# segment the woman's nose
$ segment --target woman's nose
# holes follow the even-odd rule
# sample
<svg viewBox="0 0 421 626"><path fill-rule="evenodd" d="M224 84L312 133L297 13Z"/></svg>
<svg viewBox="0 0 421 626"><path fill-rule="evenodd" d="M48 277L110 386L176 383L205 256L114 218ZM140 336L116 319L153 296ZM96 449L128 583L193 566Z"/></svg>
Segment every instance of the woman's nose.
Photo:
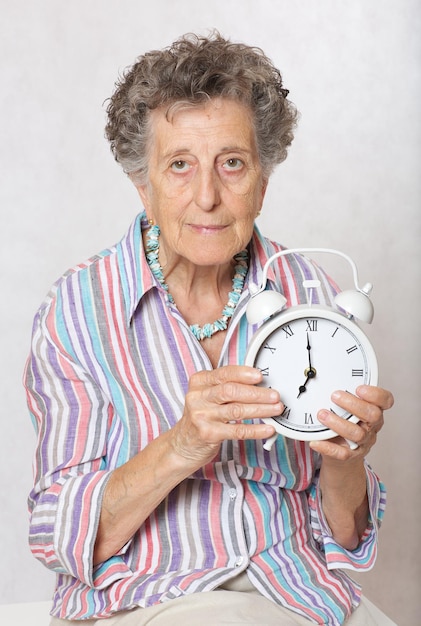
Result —
<svg viewBox="0 0 421 626"><path fill-rule="evenodd" d="M201 170L196 174L195 181L195 202L202 210L209 211L219 204L220 198L220 187L219 189L220 182L216 173L212 169Z"/></svg>

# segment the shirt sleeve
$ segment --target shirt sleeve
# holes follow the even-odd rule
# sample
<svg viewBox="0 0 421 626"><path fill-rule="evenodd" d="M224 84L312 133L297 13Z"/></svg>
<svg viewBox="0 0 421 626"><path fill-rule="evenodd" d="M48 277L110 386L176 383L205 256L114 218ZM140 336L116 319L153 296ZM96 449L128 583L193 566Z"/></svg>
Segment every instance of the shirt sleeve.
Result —
<svg viewBox="0 0 421 626"><path fill-rule="evenodd" d="M368 571L374 566L377 555L378 533L384 514L386 499L386 489L368 464L365 464L366 471L367 489L369 508L369 522L357 548L351 551L344 548L335 541L323 512L321 500L321 492L319 488L318 472L309 492L309 503L313 535L320 548L324 552L328 569L342 568L357 571Z"/></svg>
<svg viewBox="0 0 421 626"><path fill-rule="evenodd" d="M24 379L29 409L38 436L34 463L34 485L28 500L30 517L29 543L34 556L55 572L70 575L92 587L105 587L114 580L132 575L122 557L117 555L98 567L93 568L93 555L103 495L110 473L106 466L107 426L113 415L113 409L104 392L88 373L70 354L65 345L64 330L60 330L52 302L39 310L34 321L31 352L26 365Z"/></svg>

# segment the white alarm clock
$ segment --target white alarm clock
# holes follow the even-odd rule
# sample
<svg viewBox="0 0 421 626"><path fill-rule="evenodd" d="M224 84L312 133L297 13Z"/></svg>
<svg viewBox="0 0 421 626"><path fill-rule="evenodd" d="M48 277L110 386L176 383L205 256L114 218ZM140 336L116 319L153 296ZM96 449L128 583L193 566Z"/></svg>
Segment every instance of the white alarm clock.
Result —
<svg viewBox="0 0 421 626"><path fill-rule="evenodd" d="M263 420L275 426L276 435L266 442L265 448L270 449L278 434L304 441L329 439L338 435L318 421L317 412L324 407L334 412L339 416L355 423L358 419L332 402L331 395L334 390L345 390L353 394L360 384L377 385L378 367L374 349L367 336L358 325L355 318L370 323L373 317L373 306L369 297L372 287L369 283L362 288L358 286L357 268L350 257L336 250L321 248L300 248L282 250L269 258L263 270L263 278L261 286L249 285L252 296L246 311L248 322L252 324L266 320L250 340L244 364L259 368L263 375L263 385L278 390L285 408L282 414ZM338 293L335 298L335 308L311 303L313 290L319 286L319 281L312 280L302 281L308 295L308 303L290 307L284 310L286 299L280 292L265 290L269 265L278 257L298 253L321 253L337 254L349 262L353 270L355 289ZM358 447L350 442L351 447Z"/></svg>

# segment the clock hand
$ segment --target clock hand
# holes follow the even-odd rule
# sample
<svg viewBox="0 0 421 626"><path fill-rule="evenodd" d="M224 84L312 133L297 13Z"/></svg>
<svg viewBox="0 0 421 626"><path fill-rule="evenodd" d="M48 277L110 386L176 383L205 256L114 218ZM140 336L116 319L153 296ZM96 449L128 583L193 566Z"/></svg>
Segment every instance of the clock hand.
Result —
<svg viewBox="0 0 421 626"><path fill-rule="evenodd" d="M308 381L316 376L316 370L313 368L309 369L306 369L305 372L307 375L304 384L299 387L299 392L297 398L299 398L301 394L305 392Z"/></svg>
<svg viewBox="0 0 421 626"><path fill-rule="evenodd" d="M312 367L311 358L311 346L309 338L309 334L307 331L307 340L308 362L308 367L305 371L306 379L303 385L299 386L299 392L297 398L299 398L301 394L305 392L308 381L316 376L316 370Z"/></svg>
<svg viewBox="0 0 421 626"><path fill-rule="evenodd" d="M308 363L309 371L312 371L311 356L311 347L309 338L309 334L307 331L307 343L308 359Z"/></svg>

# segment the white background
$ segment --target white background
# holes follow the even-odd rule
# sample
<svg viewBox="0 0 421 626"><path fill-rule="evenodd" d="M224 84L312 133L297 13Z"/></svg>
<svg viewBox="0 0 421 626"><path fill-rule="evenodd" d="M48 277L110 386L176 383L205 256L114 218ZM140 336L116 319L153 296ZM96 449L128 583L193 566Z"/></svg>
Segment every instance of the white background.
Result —
<svg viewBox="0 0 421 626"><path fill-rule="evenodd" d="M111 95L117 75L142 52L167 45L186 31L205 33L214 26L228 37L262 47L284 74L285 83L303 116L289 157L274 175L259 222L265 233L289 246L326 246L341 249L356 260L362 282L374 283L375 320L368 330L379 356L381 384L395 391L396 403L369 459L388 486L389 504L381 534L380 554L374 571L360 576L366 595L402 626L413 626L419 619L420 559L420 473L419 358L421 322L419 318L420 260L420 52L421 12L417 0L225 0L206 3L194 0L140 2L133 0L35 0L0 0L0 80L1 100L0 131L1 334L0 365L2 453L0 457L1 528L0 603L49 599L54 577L31 557L27 545L26 497L31 485L31 458L36 440L27 412L21 380L33 315L51 284L64 270L118 240L140 207L137 194L113 160L103 136L105 99ZM344 288L351 286L347 266L326 264Z"/></svg>

